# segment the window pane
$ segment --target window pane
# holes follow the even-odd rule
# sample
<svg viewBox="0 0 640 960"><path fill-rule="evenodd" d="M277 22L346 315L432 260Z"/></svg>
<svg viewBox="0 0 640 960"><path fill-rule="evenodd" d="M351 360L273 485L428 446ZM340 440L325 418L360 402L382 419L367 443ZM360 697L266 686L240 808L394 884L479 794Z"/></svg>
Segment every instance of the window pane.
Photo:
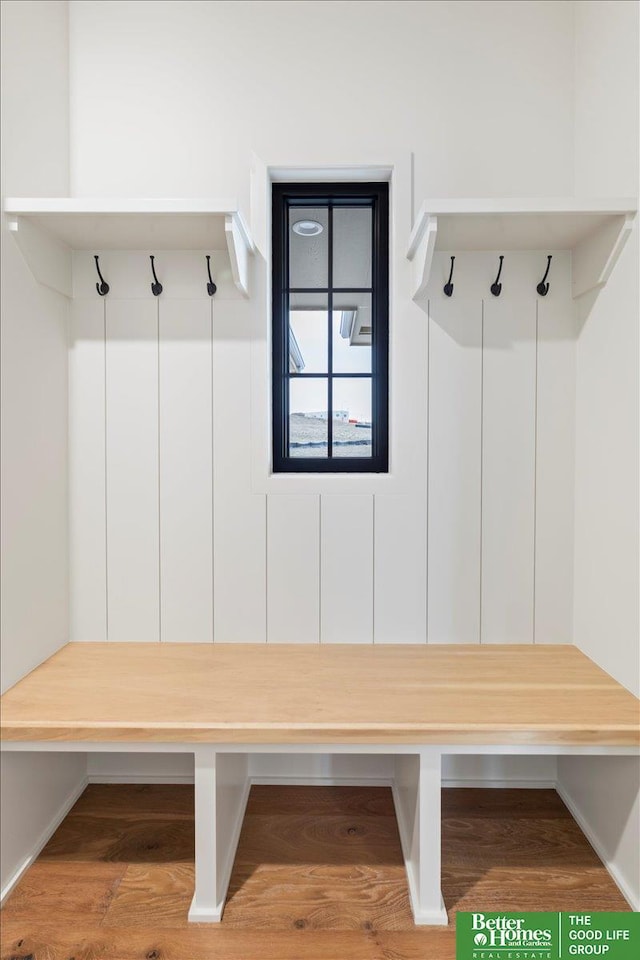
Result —
<svg viewBox="0 0 640 960"><path fill-rule="evenodd" d="M371 379L360 379L341 378L333 380L333 457L372 457L371 396Z"/></svg>
<svg viewBox="0 0 640 960"><path fill-rule="evenodd" d="M371 373L372 320L371 294L335 294L333 300L332 335L333 371L341 373Z"/></svg>
<svg viewBox="0 0 640 960"><path fill-rule="evenodd" d="M336 208L333 212L333 287L371 287L372 233L372 211L368 206L358 208Z"/></svg>
<svg viewBox="0 0 640 960"><path fill-rule="evenodd" d="M273 402L272 444L274 473L317 472L384 472L388 471L388 184L321 183L317 184L273 184L272 194L274 218L272 288L272 380Z"/></svg>
<svg viewBox="0 0 640 960"><path fill-rule="evenodd" d="M294 457L328 457L327 379L294 379L289 381L289 456Z"/></svg>
<svg viewBox="0 0 640 960"><path fill-rule="evenodd" d="M328 351L328 329L327 298L325 294L290 294L289 315L289 372L302 373L327 373Z"/></svg>
<svg viewBox="0 0 640 960"><path fill-rule="evenodd" d="M303 208L299 207L290 207L289 212L289 287L314 288L328 286L328 209L324 207ZM322 229L314 234L318 227Z"/></svg>

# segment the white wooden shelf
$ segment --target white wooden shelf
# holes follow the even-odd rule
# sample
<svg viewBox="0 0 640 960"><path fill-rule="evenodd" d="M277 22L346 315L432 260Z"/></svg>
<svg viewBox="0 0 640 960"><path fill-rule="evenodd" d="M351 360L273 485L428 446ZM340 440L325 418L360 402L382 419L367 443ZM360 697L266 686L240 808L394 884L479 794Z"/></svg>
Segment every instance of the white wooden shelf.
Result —
<svg viewBox="0 0 640 960"><path fill-rule="evenodd" d="M65 282L53 283L53 275L68 250L90 250L95 253L107 250L148 250L150 254L157 250L203 250L228 249L234 281L244 296L248 296L248 278L250 257L254 254L254 245L245 222L235 200L193 199L36 198L7 198L3 206L12 231L37 279L67 294L71 286Z"/></svg>
<svg viewBox="0 0 640 960"><path fill-rule="evenodd" d="M407 258L413 263L412 294L414 300L425 300L433 255L436 250L444 250L454 254L458 251L480 251L539 250L545 253L563 250L572 250L572 285L574 298L604 286L630 233L637 210L637 199L617 199L597 200L577 198L525 199L446 199L428 200L422 204L410 237Z"/></svg>

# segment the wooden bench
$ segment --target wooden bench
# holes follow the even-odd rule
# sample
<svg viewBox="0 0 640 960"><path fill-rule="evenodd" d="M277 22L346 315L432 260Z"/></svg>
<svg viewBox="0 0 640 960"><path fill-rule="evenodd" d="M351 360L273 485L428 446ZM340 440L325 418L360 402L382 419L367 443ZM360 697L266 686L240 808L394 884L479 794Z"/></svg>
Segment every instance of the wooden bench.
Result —
<svg viewBox="0 0 640 960"><path fill-rule="evenodd" d="M189 920L216 922L221 916L249 789L248 758L252 752L378 753L395 755L393 790L415 921L424 925L448 922L440 890L440 814L441 758L443 754L636 754L640 740L640 705L638 700L573 646L294 645L70 643L8 691L1 699L1 731L4 750L54 751L189 752L195 757L196 882Z"/></svg>

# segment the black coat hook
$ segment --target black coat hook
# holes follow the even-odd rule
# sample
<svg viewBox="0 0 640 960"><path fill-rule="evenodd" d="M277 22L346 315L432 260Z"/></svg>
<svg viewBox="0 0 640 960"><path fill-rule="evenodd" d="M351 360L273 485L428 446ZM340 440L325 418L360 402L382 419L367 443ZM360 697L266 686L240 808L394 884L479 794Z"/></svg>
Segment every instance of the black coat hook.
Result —
<svg viewBox="0 0 640 960"><path fill-rule="evenodd" d="M162 293L163 289L162 284L158 280L155 269L154 261L155 259L153 255L151 255L150 258L153 277L154 281L151 285L151 289L154 296L158 296Z"/></svg>
<svg viewBox="0 0 640 960"><path fill-rule="evenodd" d="M100 279L100 283L96 283L96 290L100 296L104 296L109 293L110 287L108 283L104 279L101 273L99 263L99 259L98 255L94 255L94 258L97 272Z"/></svg>
<svg viewBox="0 0 640 960"><path fill-rule="evenodd" d="M454 270L454 266L455 256L451 256L451 262L449 278L443 289L444 294L448 297L451 297L453 292L454 286L452 280Z"/></svg>
<svg viewBox="0 0 640 960"><path fill-rule="evenodd" d="M547 255L547 264L545 272L543 277L541 281L537 286L537 291L540 296L546 296L549 291L549 283L545 281L547 281L548 274L549 274L552 257L552 255Z"/></svg>
<svg viewBox="0 0 640 960"><path fill-rule="evenodd" d="M490 288L490 292L496 297L500 296L502 288L502 284L499 282L503 264L504 256L500 254L499 261L499 268L497 276L495 281Z"/></svg>
<svg viewBox="0 0 640 960"><path fill-rule="evenodd" d="M216 293L217 287L212 278L211 273L210 260L210 256L206 255L208 277L207 290L208 295L212 297Z"/></svg>

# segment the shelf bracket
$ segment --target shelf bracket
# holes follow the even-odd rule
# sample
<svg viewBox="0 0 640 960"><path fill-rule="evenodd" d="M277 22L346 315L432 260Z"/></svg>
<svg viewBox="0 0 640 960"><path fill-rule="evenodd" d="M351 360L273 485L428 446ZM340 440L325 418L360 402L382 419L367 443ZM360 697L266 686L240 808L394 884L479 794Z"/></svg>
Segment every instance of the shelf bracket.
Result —
<svg viewBox="0 0 640 960"><path fill-rule="evenodd" d="M422 209L412 233L407 254L407 258L412 264L411 294L414 301L426 300L426 294L437 237L437 217L429 214Z"/></svg>
<svg viewBox="0 0 640 960"><path fill-rule="evenodd" d="M72 298L72 272L71 253L68 248L58 243L42 230L24 217L9 217L8 228L33 276L40 283L67 297Z"/></svg>
<svg viewBox="0 0 640 960"><path fill-rule="evenodd" d="M245 298L249 298L249 283L250 261L254 252L254 247L240 214L236 213L225 215L225 232L233 280L236 286Z"/></svg>
<svg viewBox="0 0 640 960"><path fill-rule="evenodd" d="M635 212L619 216L614 216L592 235L587 237L576 246L573 253L572 274L572 293L574 300L591 291L601 289L607 282L633 228Z"/></svg>

